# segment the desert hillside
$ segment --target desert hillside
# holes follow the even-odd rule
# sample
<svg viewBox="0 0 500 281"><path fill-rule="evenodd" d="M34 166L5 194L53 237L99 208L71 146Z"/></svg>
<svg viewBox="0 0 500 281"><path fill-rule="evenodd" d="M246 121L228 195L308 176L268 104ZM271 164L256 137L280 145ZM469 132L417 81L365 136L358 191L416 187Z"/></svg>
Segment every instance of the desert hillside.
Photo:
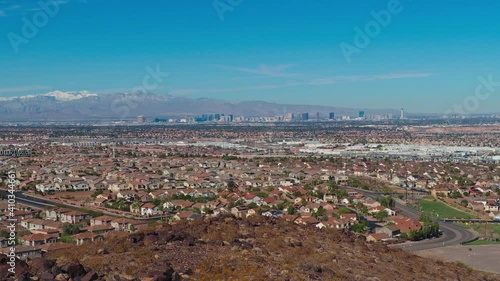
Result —
<svg viewBox="0 0 500 281"><path fill-rule="evenodd" d="M38 276L40 280L222 280L500 280L499 276L473 271L463 265L425 259L397 249L390 249L383 245L366 243L363 238L333 230L318 230L280 220L270 220L262 217L247 219L239 219L232 217L220 217L187 223L182 223L175 225L159 225L149 230L132 234L124 234L107 237L106 241L77 247L49 254L42 259L36 259L23 266L25 280L29 280L28 276Z"/></svg>

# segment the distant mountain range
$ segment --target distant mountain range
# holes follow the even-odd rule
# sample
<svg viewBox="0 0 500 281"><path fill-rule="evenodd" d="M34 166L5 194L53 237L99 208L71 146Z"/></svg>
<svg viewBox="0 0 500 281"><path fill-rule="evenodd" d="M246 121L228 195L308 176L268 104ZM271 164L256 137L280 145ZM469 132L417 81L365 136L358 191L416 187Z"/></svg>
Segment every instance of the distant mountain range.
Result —
<svg viewBox="0 0 500 281"><path fill-rule="evenodd" d="M208 98L199 98L177 97L166 94L144 93L140 92L134 93L97 94L86 91L74 92L54 91L46 94L6 98L0 98L0 121L77 121L106 119L107 120L126 120L135 119L139 115L143 115L147 118L158 118L193 116L204 114L213 114L217 113L232 114L236 116L254 117L286 115L288 113L309 113L311 118L315 118L317 111L321 117L326 117L328 113L335 112L336 116L346 115L357 116L359 109L311 105L289 105L258 101L250 101L232 102ZM384 114L391 113L398 117L399 111L389 109L387 110L371 110L366 114Z"/></svg>

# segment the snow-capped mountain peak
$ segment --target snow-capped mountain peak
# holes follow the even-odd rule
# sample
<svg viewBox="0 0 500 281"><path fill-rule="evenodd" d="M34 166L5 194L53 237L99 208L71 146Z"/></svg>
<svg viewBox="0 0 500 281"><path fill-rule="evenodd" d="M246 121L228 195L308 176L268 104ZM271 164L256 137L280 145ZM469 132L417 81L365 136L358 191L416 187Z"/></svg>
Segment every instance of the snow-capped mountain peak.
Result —
<svg viewBox="0 0 500 281"><path fill-rule="evenodd" d="M67 92L59 91L54 91L43 95L43 96L52 97L59 101L70 101L84 98L89 97L95 97L98 95L97 94L89 92L90 91Z"/></svg>
<svg viewBox="0 0 500 281"><path fill-rule="evenodd" d="M99 96L95 93L92 93L88 91L72 91L68 92L60 91L53 91L45 94L35 95L29 95L13 97L5 98L0 97L0 101L26 100L27 100L39 97L53 97L55 100L64 102L65 101L71 101L80 99L88 97L95 97Z"/></svg>

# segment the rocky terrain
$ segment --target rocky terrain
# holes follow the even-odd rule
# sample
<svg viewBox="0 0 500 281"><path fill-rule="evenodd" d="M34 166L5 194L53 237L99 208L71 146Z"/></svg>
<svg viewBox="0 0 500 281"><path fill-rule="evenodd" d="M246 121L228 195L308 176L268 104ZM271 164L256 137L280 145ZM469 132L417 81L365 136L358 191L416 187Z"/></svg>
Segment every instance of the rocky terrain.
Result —
<svg viewBox="0 0 500 281"><path fill-rule="evenodd" d="M499 276L474 271L462 264L422 258L398 249L391 249L381 244L366 243L364 238L332 230L319 230L297 225L280 220L272 220L261 217L241 220L233 217L219 217L187 223L181 223L174 225L157 225L138 233L108 236L106 241L77 247L48 254L42 258L36 258L18 264L16 276L9 276L5 264L5 256L1 256L0 280L85 280L236 280L453 280L500 280Z"/></svg>

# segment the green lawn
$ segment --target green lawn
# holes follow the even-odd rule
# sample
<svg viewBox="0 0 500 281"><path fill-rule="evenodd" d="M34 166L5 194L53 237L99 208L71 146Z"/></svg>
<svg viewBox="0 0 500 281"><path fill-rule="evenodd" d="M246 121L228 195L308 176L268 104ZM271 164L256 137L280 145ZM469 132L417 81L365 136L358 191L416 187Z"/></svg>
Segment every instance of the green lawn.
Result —
<svg viewBox="0 0 500 281"><path fill-rule="evenodd" d="M468 225L464 223L455 223L458 225L462 227L472 229L479 233L483 233L485 231L484 226L485 226L492 229L494 233L499 234L500 234L500 224L496 223L497 224L492 224L474 223L468 224Z"/></svg>
<svg viewBox="0 0 500 281"><path fill-rule="evenodd" d="M419 203L420 209L426 214L440 218L462 218L466 219L471 218L478 218L475 216L458 210L448 206L442 202L436 201L420 200Z"/></svg>
<svg viewBox="0 0 500 281"><path fill-rule="evenodd" d="M477 240L467 243L463 244L469 246L480 245L489 245L496 244L496 245L500 244L500 241L496 241L481 240Z"/></svg>

